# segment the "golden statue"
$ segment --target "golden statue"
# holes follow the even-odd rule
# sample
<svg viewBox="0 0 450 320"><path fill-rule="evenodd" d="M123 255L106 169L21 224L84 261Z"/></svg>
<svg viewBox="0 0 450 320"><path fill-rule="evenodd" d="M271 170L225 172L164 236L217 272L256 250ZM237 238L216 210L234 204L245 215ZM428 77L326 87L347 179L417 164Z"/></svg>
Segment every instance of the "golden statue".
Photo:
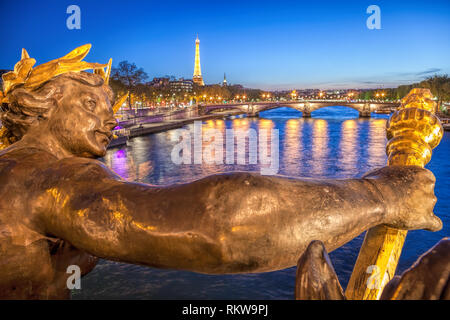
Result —
<svg viewBox="0 0 450 320"><path fill-rule="evenodd" d="M295 179L277 176L262 176L252 173L233 173L213 175L187 184L157 186L125 181L95 158L104 156L117 122L114 117L113 92L107 84L110 65L82 62L91 46L85 45L63 57L33 68L35 61L24 51L13 72L5 74L2 101L2 141L8 146L0 152L0 298L43 299L70 297L66 285L68 265L79 265L84 275L95 266L97 257L160 268L180 269L212 274L274 271L293 266L312 240L321 240L329 251L336 249L368 229L380 225L403 229L441 230L441 220L433 214L435 178L431 172L418 166L390 166L370 172L360 179L332 180ZM93 68L94 74L83 71Z"/></svg>

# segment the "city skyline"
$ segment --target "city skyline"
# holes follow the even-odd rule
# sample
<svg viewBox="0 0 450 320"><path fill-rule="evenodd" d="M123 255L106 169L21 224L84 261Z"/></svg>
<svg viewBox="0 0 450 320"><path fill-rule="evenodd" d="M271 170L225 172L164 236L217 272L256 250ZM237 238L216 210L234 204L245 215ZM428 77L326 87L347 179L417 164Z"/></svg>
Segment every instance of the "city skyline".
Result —
<svg viewBox="0 0 450 320"><path fill-rule="evenodd" d="M94 2L78 1L81 12L81 30L67 30L66 25L68 2L53 3L49 6L29 1L1 3L2 12L8 12L1 22L1 29L6 30L14 24L16 36L3 43L0 55L0 69L11 69L17 61L23 46L39 64L49 61L54 55L61 55L84 43L93 43L93 49L90 54L90 61L101 62L112 56L114 65L123 60L127 60L144 69L150 78L168 75L192 79L194 55L194 41L197 33L202 40L202 75L206 84L221 83L226 72L229 83L267 90L280 90L314 88L328 89L394 87L419 81L427 76L450 73L450 45L446 31L450 29L450 5L446 0L423 4L419 1L397 2L378 1L377 5L381 8L381 30L369 30L366 26L368 2L349 1L337 4L332 2L311 3L297 2L244 2L211 3L200 1L195 5L172 1L166 3L133 1L129 5L125 16L123 3L98 1Z"/></svg>

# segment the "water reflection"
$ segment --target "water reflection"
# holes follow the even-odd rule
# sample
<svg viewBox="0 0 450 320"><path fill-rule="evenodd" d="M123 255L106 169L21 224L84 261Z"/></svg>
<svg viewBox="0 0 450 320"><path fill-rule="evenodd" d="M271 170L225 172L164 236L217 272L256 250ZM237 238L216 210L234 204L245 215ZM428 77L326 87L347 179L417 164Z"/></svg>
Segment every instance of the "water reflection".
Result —
<svg viewBox="0 0 450 320"><path fill-rule="evenodd" d="M344 176L350 176L355 174L355 169L358 158L358 150L357 146L358 140L358 128L356 120L347 120L341 123L341 137L339 145L339 151L340 157L338 163L339 168L341 169Z"/></svg>
<svg viewBox="0 0 450 320"><path fill-rule="evenodd" d="M326 160L328 152L328 121L321 119L315 119L313 122L313 130L312 137L313 135L312 159L312 167L311 171L313 175L316 175L322 177L324 174L326 167Z"/></svg>
<svg viewBox="0 0 450 320"><path fill-rule="evenodd" d="M129 175L128 161L127 156L127 151L124 149L120 149L112 152L107 152L106 156L105 157L105 161L106 165L123 178L127 179Z"/></svg>
<svg viewBox="0 0 450 320"><path fill-rule="evenodd" d="M301 151L302 147L300 146L301 142L301 132L300 128L301 124L301 119L288 119L286 123L284 130L284 139L282 157L282 165L285 171L289 172L291 175L296 176L300 175L301 171Z"/></svg>
<svg viewBox="0 0 450 320"><path fill-rule="evenodd" d="M375 119L369 123L369 142L367 148L368 152L367 161L367 165L370 167L375 166L386 161L385 151L387 140L385 136L386 124L386 119Z"/></svg>

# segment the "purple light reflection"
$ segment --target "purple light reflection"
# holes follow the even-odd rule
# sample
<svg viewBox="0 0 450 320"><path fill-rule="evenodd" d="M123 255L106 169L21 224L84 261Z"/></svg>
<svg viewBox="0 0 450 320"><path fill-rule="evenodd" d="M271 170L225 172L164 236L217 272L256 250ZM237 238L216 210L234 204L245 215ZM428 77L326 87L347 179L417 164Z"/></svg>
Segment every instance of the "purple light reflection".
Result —
<svg viewBox="0 0 450 320"><path fill-rule="evenodd" d="M122 178L127 179L129 175L129 170L127 158L127 154L126 150L122 149L120 149L115 152L114 153L112 159L112 164L111 164L113 171L114 171L122 177Z"/></svg>

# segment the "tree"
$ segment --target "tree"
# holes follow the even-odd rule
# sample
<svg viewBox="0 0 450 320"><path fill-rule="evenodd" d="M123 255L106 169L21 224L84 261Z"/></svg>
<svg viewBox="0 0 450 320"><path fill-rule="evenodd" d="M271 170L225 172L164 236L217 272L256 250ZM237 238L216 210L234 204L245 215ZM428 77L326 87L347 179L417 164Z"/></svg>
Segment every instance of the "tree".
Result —
<svg viewBox="0 0 450 320"><path fill-rule="evenodd" d="M138 68L134 63L130 63L127 61L121 61L117 68L113 68L111 74L113 79L121 82L126 88L130 92L130 96L128 98L128 105L131 110L131 93L136 95L140 93L136 92L137 85L142 83L148 76L146 72L142 68Z"/></svg>
<svg viewBox="0 0 450 320"><path fill-rule="evenodd" d="M126 94L127 90L127 87L120 81L111 77L111 78L109 82L110 87L112 88L116 96L116 98Z"/></svg>
<svg viewBox="0 0 450 320"><path fill-rule="evenodd" d="M450 99L450 78L446 75L436 75L429 77L420 83L419 86L430 89L433 95L437 97L438 101L437 106L438 110L442 106L442 102Z"/></svg>

